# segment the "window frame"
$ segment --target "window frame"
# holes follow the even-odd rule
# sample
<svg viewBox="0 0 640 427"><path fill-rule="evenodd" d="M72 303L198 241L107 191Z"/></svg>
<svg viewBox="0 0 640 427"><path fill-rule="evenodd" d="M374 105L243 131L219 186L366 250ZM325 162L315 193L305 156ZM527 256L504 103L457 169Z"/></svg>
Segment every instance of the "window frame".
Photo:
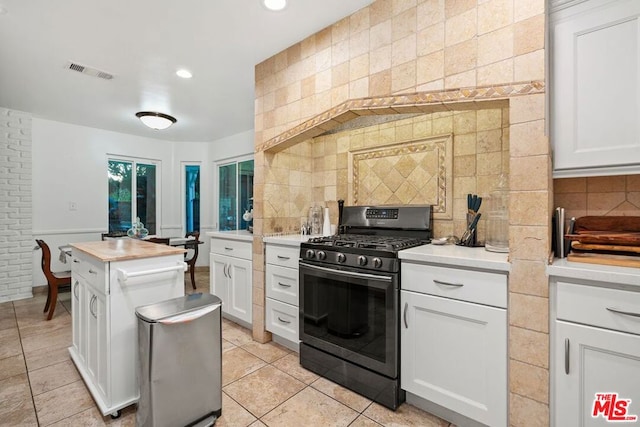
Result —
<svg viewBox="0 0 640 427"><path fill-rule="evenodd" d="M136 188L137 184L137 174L136 172L138 164L145 164L154 165L156 170L155 196L156 200L155 206L156 214L156 232L152 236L156 236L161 235L162 223L162 160L147 158L130 156L113 154L108 153L106 161L107 173L109 169L109 162L127 162L132 163L132 190ZM132 201L131 206L131 223L133 224L137 215L137 204ZM108 204L109 192L109 181L107 175L107 230L109 230ZM132 191L132 199L136 193L136 191Z"/></svg>
<svg viewBox="0 0 640 427"><path fill-rule="evenodd" d="M220 194L219 181L219 168L231 164L237 164L247 161L254 161L254 175L255 173L255 158L253 154L239 156L218 160L213 162L213 169L215 173L213 178L214 186L213 216L214 230L220 230L219 217L219 210L220 206L219 201ZM240 207L236 206L236 209L238 213L238 218L240 218L242 214ZM239 226L239 220L235 226ZM237 172L236 174L236 180L237 178Z"/></svg>
<svg viewBox="0 0 640 427"><path fill-rule="evenodd" d="M186 235L187 231L186 198L186 166L199 166L200 170L200 174L199 178L200 182L200 210L199 214L200 220L200 229L204 228L203 227L202 220L202 204L203 186L202 188L203 180L203 169L202 162L198 161L180 161L181 178L181 182L180 186L181 190L181 213L182 235ZM203 230L196 230L201 232Z"/></svg>

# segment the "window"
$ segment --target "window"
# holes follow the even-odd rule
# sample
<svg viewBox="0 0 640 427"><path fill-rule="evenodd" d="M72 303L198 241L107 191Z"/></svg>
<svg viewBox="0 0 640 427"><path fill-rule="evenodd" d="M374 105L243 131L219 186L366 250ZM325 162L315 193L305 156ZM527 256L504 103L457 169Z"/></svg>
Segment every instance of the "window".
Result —
<svg viewBox="0 0 640 427"><path fill-rule="evenodd" d="M157 234L158 209L157 184L157 162L148 160L116 159L108 159L108 208L109 232L127 231L138 216L150 235Z"/></svg>
<svg viewBox="0 0 640 427"><path fill-rule="evenodd" d="M242 218L242 214L246 211L250 211L253 207L253 190L254 160L245 160L243 161L234 161L218 165L218 176L219 180L218 191L218 218L219 230L231 230L246 229L250 225L251 221L247 222Z"/></svg>
<svg viewBox="0 0 640 427"><path fill-rule="evenodd" d="M186 232L200 231L200 165L185 165L185 217L186 221L185 228Z"/></svg>

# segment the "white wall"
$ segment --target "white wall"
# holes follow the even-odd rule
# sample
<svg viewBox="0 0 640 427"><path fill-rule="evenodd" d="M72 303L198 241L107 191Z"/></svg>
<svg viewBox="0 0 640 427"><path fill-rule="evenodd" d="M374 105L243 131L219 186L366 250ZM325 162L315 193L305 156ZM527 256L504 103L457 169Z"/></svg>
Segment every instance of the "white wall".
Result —
<svg viewBox="0 0 640 427"><path fill-rule="evenodd" d="M55 254L57 246L72 242L97 240L108 227L107 168L107 155L117 155L161 160L161 191L160 234L164 236L177 236L183 234L183 169L184 162L194 163L201 162L201 210L202 234L213 229L213 194L215 174L212 170L215 161L253 153L253 130L248 131L209 143L184 142L178 143L136 136L42 119L34 118L32 122L33 156L33 238L42 238L49 243ZM39 270L39 252L34 255L34 285L45 285L46 281ZM199 265L208 265L208 242L200 247ZM53 270L62 270L70 267L59 262L56 257ZM76 204L77 210L69 210L70 201Z"/></svg>

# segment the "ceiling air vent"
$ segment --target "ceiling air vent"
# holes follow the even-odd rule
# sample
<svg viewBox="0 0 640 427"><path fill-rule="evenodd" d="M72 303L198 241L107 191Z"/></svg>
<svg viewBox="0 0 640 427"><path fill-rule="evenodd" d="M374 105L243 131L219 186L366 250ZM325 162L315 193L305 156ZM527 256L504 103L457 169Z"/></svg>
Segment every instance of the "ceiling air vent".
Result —
<svg viewBox="0 0 640 427"><path fill-rule="evenodd" d="M83 74L103 79L108 80L112 79L113 75L104 71L93 68L75 63L71 61L67 63L67 68L71 70L79 72Z"/></svg>

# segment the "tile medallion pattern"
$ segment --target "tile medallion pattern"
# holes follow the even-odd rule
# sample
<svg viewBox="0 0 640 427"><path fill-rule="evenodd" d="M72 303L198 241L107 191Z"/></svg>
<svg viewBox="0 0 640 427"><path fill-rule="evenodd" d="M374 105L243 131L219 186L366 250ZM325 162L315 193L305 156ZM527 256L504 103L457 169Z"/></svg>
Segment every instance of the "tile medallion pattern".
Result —
<svg viewBox="0 0 640 427"><path fill-rule="evenodd" d="M434 211L434 217L441 219L452 219L451 193L446 190L452 179L452 135L447 135L413 142L361 150L350 153L353 181L353 201L357 205L416 204L432 204Z"/></svg>

